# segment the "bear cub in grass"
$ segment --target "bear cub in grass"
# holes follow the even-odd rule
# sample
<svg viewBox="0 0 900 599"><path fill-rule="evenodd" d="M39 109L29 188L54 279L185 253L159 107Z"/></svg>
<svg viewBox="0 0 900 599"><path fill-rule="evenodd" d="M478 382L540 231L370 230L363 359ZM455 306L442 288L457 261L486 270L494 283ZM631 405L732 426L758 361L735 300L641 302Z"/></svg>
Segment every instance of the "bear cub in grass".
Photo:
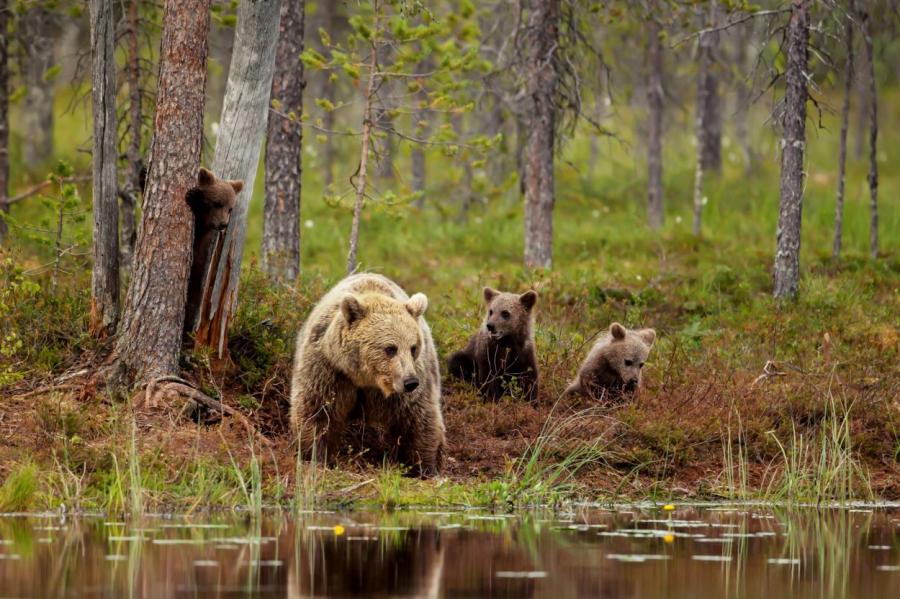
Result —
<svg viewBox="0 0 900 599"><path fill-rule="evenodd" d="M189 190L186 196L186 200L194 215L194 228L193 249L186 308L185 333L192 330L199 312L202 297L204 278L206 267L219 234L227 228L237 195L243 188L243 181L218 179L211 171L201 167L198 174L197 186Z"/></svg>
<svg viewBox="0 0 900 599"><path fill-rule="evenodd" d="M575 379L566 390L564 394L579 393L593 399L619 399L625 393L635 392L640 386L642 369L656 338L655 329L628 330L619 323L613 323L606 334L597 340L579 370Z"/></svg>
<svg viewBox="0 0 900 599"><path fill-rule="evenodd" d="M419 292L410 298L396 283L381 275L364 273L347 277L328 292L314 308L298 334L291 384L291 422L303 452L308 458L314 449L318 460L331 460L342 448L342 439L349 420L360 416L366 425L375 424L383 429L395 454L390 456L422 475L437 473L442 464L445 441L445 429L442 414L439 364L430 329L423 316L427 306L427 297Z"/></svg>
<svg viewBox="0 0 900 599"><path fill-rule="evenodd" d="M450 375L476 385L485 397L496 401L506 393L520 393L530 401L537 400L538 380L538 368L535 354L533 332L534 308L538 294L532 290L522 294L506 293L485 286L483 293L487 308L485 318L478 332L470 338L465 348L450 356L448 367Z"/></svg>

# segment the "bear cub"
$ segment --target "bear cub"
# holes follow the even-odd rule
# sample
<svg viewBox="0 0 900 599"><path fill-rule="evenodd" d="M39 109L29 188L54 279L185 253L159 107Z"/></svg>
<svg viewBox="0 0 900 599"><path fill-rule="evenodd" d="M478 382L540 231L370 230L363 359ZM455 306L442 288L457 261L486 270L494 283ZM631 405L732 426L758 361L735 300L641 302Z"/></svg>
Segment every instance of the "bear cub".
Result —
<svg viewBox="0 0 900 599"><path fill-rule="evenodd" d="M506 394L520 393L530 401L536 401L538 388L538 371L533 334L534 307L537 300L537 293L532 290L519 294L501 292L486 286L483 293L487 309L485 318L477 333L470 338L465 348L453 354L449 359L448 370L450 375L475 385L484 397L495 400Z"/></svg>
<svg viewBox="0 0 900 599"><path fill-rule="evenodd" d="M314 308L298 334L291 384L291 423L306 457L315 451L317 460L330 461L340 452L348 422L359 419L365 426L376 425L388 438L389 456L412 468L422 475L437 473L442 464L445 441L445 430L441 408L440 370L436 351L429 326L423 317L428 302L425 295L418 293L410 297L393 281L378 274L365 273L348 276L328 292Z"/></svg>
<svg viewBox="0 0 900 599"><path fill-rule="evenodd" d="M198 175L197 186L189 190L185 198L194 215L194 233L192 259L188 289L184 329L186 334L193 329L201 306L204 280L204 275L214 247L220 233L227 228L236 200L237 194L243 190L243 181L218 179L210 170L200 167Z"/></svg>
<svg viewBox="0 0 900 599"><path fill-rule="evenodd" d="M597 340L579 370L575 379L566 390L564 394L579 393L593 399L619 399L626 393L631 393L640 388L642 369L656 338L655 329L628 330L619 323L613 323L606 334Z"/></svg>

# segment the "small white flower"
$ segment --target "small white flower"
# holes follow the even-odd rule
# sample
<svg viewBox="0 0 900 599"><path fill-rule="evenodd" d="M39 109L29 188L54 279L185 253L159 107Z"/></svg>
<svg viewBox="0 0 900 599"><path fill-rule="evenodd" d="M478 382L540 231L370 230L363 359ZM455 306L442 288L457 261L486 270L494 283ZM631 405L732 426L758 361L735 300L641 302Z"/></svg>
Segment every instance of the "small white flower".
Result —
<svg viewBox="0 0 900 599"><path fill-rule="evenodd" d="M729 148L731 144L731 139L727 136L723 136L722 139L722 144L724 148Z"/></svg>
<svg viewBox="0 0 900 599"><path fill-rule="evenodd" d="M676 224L681 224L682 222L682 217L680 216L676 216L675 219Z"/></svg>
<svg viewBox="0 0 900 599"><path fill-rule="evenodd" d="M701 203L704 206L706 206L708 202L708 198L707 196L703 196Z"/></svg>
<svg viewBox="0 0 900 599"><path fill-rule="evenodd" d="M636 274L636 278L639 282L640 281L642 280L642 276L638 274L637 276Z"/></svg>
<svg viewBox="0 0 900 599"><path fill-rule="evenodd" d="M304 222L304 224L305 228L310 229L314 227L314 221L310 219L309 219Z"/></svg>
<svg viewBox="0 0 900 599"><path fill-rule="evenodd" d="M592 213L593 218L595 218L596 219L600 217L600 211L598 210L593 210Z"/></svg>

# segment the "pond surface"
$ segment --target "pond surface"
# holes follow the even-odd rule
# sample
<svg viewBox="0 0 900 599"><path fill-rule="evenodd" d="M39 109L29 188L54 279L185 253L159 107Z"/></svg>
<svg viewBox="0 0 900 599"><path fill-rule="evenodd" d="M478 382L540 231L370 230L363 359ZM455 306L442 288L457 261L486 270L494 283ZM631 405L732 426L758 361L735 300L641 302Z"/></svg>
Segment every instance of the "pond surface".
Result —
<svg viewBox="0 0 900 599"><path fill-rule="evenodd" d="M267 512L260 523L239 517L148 517L130 523L89 516L62 518L58 515L0 515L0 597L237 597L241 596L522 597L768 597L900 597L900 508L788 509L746 505L674 507L645 506L587 507L564 513L539 512L499 515L476 511L298 513L295 517Z"/></svg>

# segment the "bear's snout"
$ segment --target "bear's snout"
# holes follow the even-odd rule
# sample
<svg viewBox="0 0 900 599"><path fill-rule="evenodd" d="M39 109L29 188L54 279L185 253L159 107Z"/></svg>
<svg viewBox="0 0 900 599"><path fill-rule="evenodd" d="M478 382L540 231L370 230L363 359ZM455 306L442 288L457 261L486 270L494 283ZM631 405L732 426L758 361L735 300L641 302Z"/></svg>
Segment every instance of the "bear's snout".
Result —
<svg viewBox="0 0 900 599"><path fill-rule="evenodd" d="M419 380L416 376L406 377L403 382L404 388L406 392L411 392L415 390L419 385Z"/></svg>

